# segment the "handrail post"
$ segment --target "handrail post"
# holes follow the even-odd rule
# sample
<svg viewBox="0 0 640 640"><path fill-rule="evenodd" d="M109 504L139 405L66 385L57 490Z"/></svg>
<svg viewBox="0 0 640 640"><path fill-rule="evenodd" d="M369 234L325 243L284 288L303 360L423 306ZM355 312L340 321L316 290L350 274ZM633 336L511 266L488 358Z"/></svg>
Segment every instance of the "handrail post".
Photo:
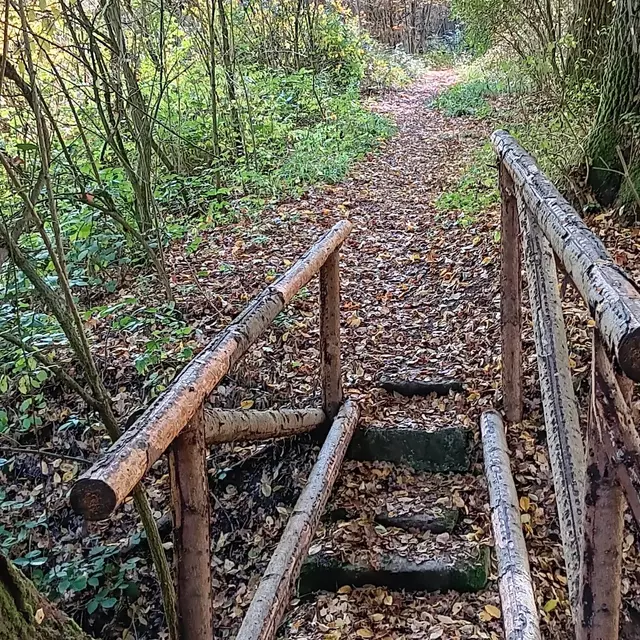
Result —
<svg viewBox="0 0 640 640"><path fill-rule="evenodd" d="M506 419L510 422L517 423L522 420L523 401L522 394L522 368L521 267L520 228L517 201L514 183L503 161L499 163L499 183L501 198L501 278L500 282L501 320L502 376L503 400Z"/></svg>
<svg viewBox="0 0 640 640"><path fill-rule="evenodd" d="M585 503L580 584L580 609L576 623L576 640L618 640L621 597L621 577L624 529L624 507L623 490L616 476L616 469L609 457L603 441L608 427L603 422L617 419L611 408L613 366L608 363L608 358L596 328L594 332L592 358L592 392L587 434L588 448L587 470L585 488Z"/></svg>
<svg viewBox="0 0 640 640"><path fill-rule="evenodd" d="M339 247L328 258L320 271L320 343L322 399L323 409L329 422L337 415L342 399L341 361L340 346L340 291L339 268Z"/></svg>
<svg viewBox="0 0 640 640"><path fill-rule="evenodd" d="M203 407L201 406L192 419L174 441L169 452L169 463L174 524L174 550L181 640L212 640L213 634L210 529L210 508L206 468L206 451Z"/></svg>

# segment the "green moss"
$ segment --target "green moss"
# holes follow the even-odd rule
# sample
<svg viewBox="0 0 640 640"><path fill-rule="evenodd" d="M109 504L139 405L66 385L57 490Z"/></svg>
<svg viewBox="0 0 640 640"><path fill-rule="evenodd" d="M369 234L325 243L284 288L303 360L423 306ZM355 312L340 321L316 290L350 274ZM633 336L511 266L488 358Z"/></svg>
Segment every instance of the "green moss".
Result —
<svg viewBox="0 0 640 640"><path fill-rule="evenodd" d="M407 465L419 471L438 472L463 472L469 469L469 443L470 435L468 430L460 427L451 427L431 432L420 429L375 428L356 431L347 454L352 459L368 461L377 460Z"/></svg>
<svg viewBox="0 0 640 640"><path fill-rule="evenodd" d="M74 621L58 610L41 596L35 587L21 571L14 566L4 557L0 555L0 640L91 640ZM44 610L44 617L39 624L36 620L35 614L40 609Z"/></svg>

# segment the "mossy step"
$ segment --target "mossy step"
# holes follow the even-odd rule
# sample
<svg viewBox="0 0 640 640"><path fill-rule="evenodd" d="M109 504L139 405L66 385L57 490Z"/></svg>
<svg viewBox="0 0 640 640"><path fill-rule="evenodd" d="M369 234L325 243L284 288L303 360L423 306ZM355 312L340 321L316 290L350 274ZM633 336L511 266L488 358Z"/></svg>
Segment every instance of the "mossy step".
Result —
<svg viewBox="0 0 640 640"><path fill-rule="evenodd" d="M370 585L405 591L444 591L475 592L484 588L487 582L489 569L489 548L481 547L470 553L458 553L454 555L438 555L419 563L398 555L386 554L379 557L375 563L357 563L353 564L342 562L335 556L323 553L319 553L308 557L303 565L298 586L298 594L303 597L316 591L336 591L343 586L359 587Z"/></svg>
<svg viewBox="0 0 640 640"><path fill-rule="evenodd" d="M382 461L406 465L418 471L459 473L467 471L470 465L469 455L471 435L468 429L461 427L450 427L433 431L409 428L394 428L373 427L356 431L347 454L349 458L362 461Z"/></svg>
<svg viewBox="0 0 640 640"><path fill-rule="evenodd" d="M408 531L430 532L436 534L453 531L459 519L459 510L455 508L437 508L428 512L398 515L393 515L384 511L373 515L373 521L386 527L392 527ZM344 508L337 508L327 512L323 519L333 522L356 519L358 515Z"/></svg>

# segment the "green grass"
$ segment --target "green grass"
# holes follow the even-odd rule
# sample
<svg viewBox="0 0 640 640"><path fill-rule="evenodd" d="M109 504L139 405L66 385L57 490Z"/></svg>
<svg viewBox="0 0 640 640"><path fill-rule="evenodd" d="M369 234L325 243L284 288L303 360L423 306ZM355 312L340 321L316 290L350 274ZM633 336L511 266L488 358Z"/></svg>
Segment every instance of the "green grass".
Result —
<svg viewBox="0 0 640 640"><path fill-rule="evenodd" d="M436 202L436 208L443 212L458 212L458 224L465 226L472 225L480 214L499 203L499 193L497 187L497 172L494 165L493 151L487 142L475 155L472 161L463 173L455 187L443 193Z"/></svg>
<svg viewBox="0 0 640 640"><path fill-rule="evenodd" d="M500 93L500 87L495 83L482 79L476 79L454 85L442 93L430 105L445 113L448 117L473 116L483 118L491 114L492 109L486 97Z"/></svg>

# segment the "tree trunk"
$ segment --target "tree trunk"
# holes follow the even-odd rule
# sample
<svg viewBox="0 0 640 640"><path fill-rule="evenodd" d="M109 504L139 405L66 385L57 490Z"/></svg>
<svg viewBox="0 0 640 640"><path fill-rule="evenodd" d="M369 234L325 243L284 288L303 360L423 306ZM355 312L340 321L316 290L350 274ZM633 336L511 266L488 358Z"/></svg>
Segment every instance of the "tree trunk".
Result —
<svg viewBox="0 0 640 640"><path fill-rule="evenodd" d="M91 640L73 620L57 609L41 595L31 581L5 557L0 554L0 640Z"/></svg>
<svg viewBox="0 0 640 640"><path fill-rule="evenodd" d="M589 183L600 203L606 206L613 204L618 196L629 202L634 191L632 181L640 182L640 160L637 156L639 150L637 144L634 149L633 121L640 117L640 103L637 98L640 92L640 5L632 0L620 0L616 5L611 31L607 61L600 101L593 129L590 135L587 148L589 160Z"/></svg>
<svg viewBox="0 0 640 640"><path fill-rule="evenodd" d="M575 47L571 50L568 62L568 70L578 82L586 80L593 80L597 82L601 80L605 60L606 46L606 27L610 24L613 10L613 3L609 0L577 0L574 15L574 29Z"/></svg>

